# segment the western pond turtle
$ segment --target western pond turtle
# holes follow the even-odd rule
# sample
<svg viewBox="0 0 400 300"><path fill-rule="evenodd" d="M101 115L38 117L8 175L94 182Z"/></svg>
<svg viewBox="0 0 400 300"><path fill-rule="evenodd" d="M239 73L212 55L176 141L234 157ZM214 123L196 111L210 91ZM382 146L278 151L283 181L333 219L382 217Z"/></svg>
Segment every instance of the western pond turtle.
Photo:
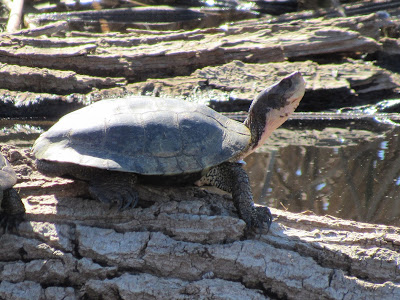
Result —
<svg viewBox="0 0 400 300"><path fill-rule="evenodd" d="M250 228L261 227L263 222L267 222L269 228L272 218L268 207L255 207L248 177L238 162L264 143L274 129L280 126L296 108L304 94L305 88L304 80L299 72L295 72L261 92L252 103L246 120L243 124L230 119L205 106L181 100L144 96L131 96L124 98L103 100L64 116L52 127L38 138L33 147L38 169L43 174L51 176L61 176L88 181L91 195L95 198L107 203L116 202L123 208L136 205L138 197L134 184L159 179L172 182L213 185L232 194L233 201L241 217Z"/></svg>

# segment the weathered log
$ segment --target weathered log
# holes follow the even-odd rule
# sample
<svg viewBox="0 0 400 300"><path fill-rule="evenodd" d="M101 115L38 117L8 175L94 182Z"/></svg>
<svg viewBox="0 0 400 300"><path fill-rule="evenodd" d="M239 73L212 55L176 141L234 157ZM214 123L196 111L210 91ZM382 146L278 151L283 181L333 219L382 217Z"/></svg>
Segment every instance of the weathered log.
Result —
<svg viewBox="0 0 400 300"><path fill-rule="evenodd" d="M315 20L304 23L292 23L285 25L270 24L257 20L232 23L226 28L213 28L191 31L171 32L136 30L128 34L88 34L72 32L72 37L63 39L55 38L16 36L3 34L0 49L0 63L8 64L7 69L32 72L44 79L37 83L27 76L15 77L13 72L4 72L4 81L2 95L1 116L59 116L65 113L61 110L57 113L52 109L45 109L41 112L27 104L41 105L47 101L60 104L70 103L81 105L86 102L113 96L119 97L131 93L159 93L171 96L198 96L204 99L246 99L245 103L238 104L244 110L254 95L252 86L265 87L265 81L272 75L276 78L282 72L298 70L312 75L312 89L319 91L307 100L308 92L302 103L303 109L311 99L323 98L335 108L344 103L368 103L374 97L390 97L394 90L396 79L386 71L375 68L370 74L371 67L362 63L344 65L346 75L332 65L318 65L314 63L295 65L259 65L265 69L273 68L273 72L258 80L259 75L249 69L250 77L242 73L240 65L232 68L229 63L235 60L259 64L271 61L282 61L286 58L297 59L312 58L316 53L325 56L330 52L332 57L341 57L344 51L349 51L352 56L381 49L380 43L370 38L379 38L380 30L389 21L380 19L375 15L350 18L340 18L333 20ZM193 73L188 79L180 78L156 80L152 79L134 86L117 87L122 83L121 76L130 81L137 81L153 78L191 74L196 69L218 65L228 62L228 66L209 68ZM228 71L246 82L229 82L234 76L226 76ZM362 80L352 80L352 68L356 70ZM330 79L323 82L314 75ZM86 79L92 82L85 88ZM387 50L389 44L386 39L384 43ZM248 85L244 93L242 84ZM322 32L321 27L330 29ZM342 104L336 101L341 98ZM258 69L262 74L266 71ZM51 77L55 80L45 80ZM94 86L100 91L93 90Z"/></svg>
<svg viewBox="0 0 400 300"><path fill-rule="evenodd" d="M311 61L288 63L290 62L260 64L248 64L236 61L224 65L215 67L207 67L196 71L189 77L176 77L172 79L149 79L144 82L129 84L125 87L133 94L142 94L181 97L203 101L219 111L247 111L250 103L254 96L264 88L286 74L299 70L305 78L307 91L298 109L304 111L316 111L332 109L337 109L344 106L354 106L373 102L372 94L395 95L400 81L400 77L396 74L373 65L368 65L361 61L354 61L350 63L320 65Z"/></svg>
<svg viewBox="0 0 400 300"><path fill-rule="evenodd" d="M377 40L382 35L380 31L386 27L395 26L397 22L384 17L379 14L370 14L368 15L364 15L352 17L327 18L323 17L316 17L308 19L307 22L300 22L296 20L288 19L285 23L281 24L281 22L277 20L276 21L272 20L268 22L264 18L259 19L266 22L274 32L279 32L285 30L296 32L297 30L309 28L323 28L336 27L343 28L360 33L363 36L370 37ZM247 28L254 28L253 31L261 26L259 20L244 20L235 23L238 28L242 27Z"/></svg>
<svg viewBox="0 0 400 300"><path fill-rule="evenodd" d="M371 52L381 48L380 44L371 38L363 38L362 36L377 38L381 28L386 25L375 15L350 18L339 18L335 20L317 20L302 24L294 23L283 25L269 24L257 21L246 21L234 23L226 28L214 28L199 30L167 33L159 31L137 30L125 35L111 34L88 34L73 32L72 37L63 39L55 38L15 36L3 35L2 43L0 47L0 63L11 65L7 67L17 71L29 70L38 75L43 74L41 83L24 84L25 79L30 80L29 76L22 77L22 81L8 72L4 72L7 84L2 92L2 116L53 116L54 110L45 109L41 112L31 107L27 110L26 103L34 103L40 105L41 99L48 100L52 103L72 103L80 105L85 102L112 96L120 97L128 93L163 93L170 96L197 95L204 99L252 99L254 92L250 89L243 92L242 83L229 82L233 76L226 77L227 71L239 76L251 85L262 87L266 86L265 80L270 76L291 70L298 70L312 74L313 89L319 92L310 98L336 98L327 100L335 108L344 103L352 103L364 95L369 96L357 101L372 100L371 93L376 97L388 97L396 86L396 80L384 70L374 69L373 73L364 73L371 67L362 63L348 64L346 80L342 79L341 68L330 67L326 70L324 65L310 64L309 68L302 64L293 67L289 64L275 65L260 65L265 68L273 68L273 74L268 74L258 82L258 75L251 70L251 78L231 67L205 68L211 75L204 75L204 69L187 78L175 78L171 80L149 80L136 86L128 85L122 88L115 87L110 90L109 86L119 86L122 82L121 76L130 81L137 81L153 78L182 75L186 76L198 69L238 60L254 63L261 63L271 61L282 61L286 58L295 59L311 58L316 54L341 56L343 51L351 51L353 56L358 53ZM79 83L83 77L92 82L94 77L99 78L86 88ZM313 75L327 72L333 73L320 76L331 79L323 83ZM364 80L351 80L353 67ZM337 103L338 96L331 91L340 92L343 103ZM54 80L46 80L45 74L50 74ZM318 28L327 26L331 29L322 31ZM307 93L302 105L307 107ZM214 82L218 77L225 82ZM94 86L100 91L92 91ZM112 80L106 76L117 77ZM61 110L56 116L64 114ZM55 84L59 80L63 84ZM317 28L318 21L322 24ZM292 38L295 31L296 39Z"/></svg>
<svg viewBox="0 0 400 300"><path fill-rule="evenodd" d="M207 67L193 72L190 76L159 79L149 79L143 82L133 83L118 87L123 82L122 78L102 78L76 74L70 71L52 71L44 69L10 66L4 69L28 70L26 80L30 82L36 78L30 78L30 72L55 76L51 81L45 81L46 76L35 86L24 87L25 81L20 81L10 72L4 72L5 81L10 85L33 91L44 90L56 92L57 95L47 93L10 91L4 89L1 93L5 103L0 106L0 115L5 117L16 116L36 117L40 116L53 117L59 117L72 109L67 106L76 108L100 99L116 97L122 97L128 94L136 94L173 97L193 99L207 103L219 111L247 111L250 102L257 93L267 86L274 83L283 76L295 71L301 71L307 83L307 91L300 105L300 109L304 111L310 110L317 111L371 103L375 103L375 96L379 99L395 95L400 81L399 76L376 66L357 61L349 63L320 65L311 61L288 63L290 62L259 64L249 64L236 61L224 65L215 67ZM93 89L93 87L104 88L99 90L95 89L85 94L81 94L82 90ZM63 96L66 91L72 94ZM107 85L116 87L106 89ZM55 110L59 104L59 111Z"/></svg>
<svg viewBox="0 0 400 300"><path fill-rule="evenodd" d="M102 45L98 44L99 39L86 41L84 45L64 47L62 51L53 47L45 48L47 43L41 46L31 46L28 40L24 39L24 47L16 46L17 40L13 36L13 41L0 47L1 62L43 68L71 70L84 75L99 76L125 77L129 80L139 80L151 77L185 75L197 68L202 67L236 59L254 62L283 61L284 57L280 45L275 43L265 44L260 48L256 42L250 44L244 40L244 35L235 37L235 41L228 42L221 39L223 34L199 37L186 41L173 41L160 43L156 45L149 45L141 42L140 38L134 38L120 46L117 39L114 44L109 41ZM81 37L78 42L82 43ZM36 45L39 40L35 40Z"/></svg>
<svg viewBox="0 0 400 300"><path fill-rule="evenodd" d="M0 82L0 88L4 89L40 92L45 89L47 92L61 94L69 94L73 91L80 93L87 93L94 90L94 88L101 89L124 85L125 81L124 78L119 78L95 77L77 74L72 71L62 71L47 69L42 69L20 66L4 64L0 63L0 75L2 79ZM18 73L18 77L14 75Z"/></svg>
<svg viewBox="0 0 400 300"><path fill-rule="evenodd" d="M53 38L46 39L15 37L2 43L0 50L1 57L0 62L34 67L63 69L94 76L105 76L124 77L131 81L142 80L151 77L186 75L198 68L225 63L235 60L241 60L245 62L261 62L282 61L286 58L292 59L319 54L368 53L375 52L382 48L375 40L361 35L355 31L349 30L349 26L355 27L354 23L363 19L354 18L338 24L341 28L331 26L325 30L320 29L323 24L317 27L313 24L309 26L294 24L290 24L281 28L276 25L260 23L256 26L250 23L231 25L228 30L218 29L200 32L196 30L183 35L167 34L163 36L143 35L139 37L127 35L120 37L105 36L101 39L74 37L61 40ZM374 31L379 33L379 26L374 26ZM293 38L292 31L296 31L296 39ZM371 17L365 22L372 23ZM364 25L358 24L359 29ZM57 48L64 48L61 52Z"/></svg>
<svg viewBox="0 0 400 300"><path fill-rule="evenodd" d="M229 197L196 188L140 187L141 207L121 212L85 198L85 184L62 179L51 179L38 174L33 168L30 151L2 146L2 152L9 156L12 151L22 154L12 161L19 175L18 187L27 210L26 221L20 224L18 232L4 234L0 238L0 296L6 299L52 299L52 297L125 299L142 298L184 298L195 299L208 297L242 299L345 299L395 299L400 297L400 289L398 269L400 264L400 228L360 223L329 217L321 217L310 214L295 214L272 209L275 220L268 234L265 230L253 235L245 235L245 224L238 217Z"/></svg>
<svg viewBox="0 0 400 300"><path fill-rule="evenodd" d="M352 3L345 5L343 5L345 12L347 16L353 16L359 14L368 14L376 12L388 13L389 15L392 11L397 12L395 11L399 9L399 4L397 0L391 0L389 1L381 2L379 3L370 2Z"/></svg>

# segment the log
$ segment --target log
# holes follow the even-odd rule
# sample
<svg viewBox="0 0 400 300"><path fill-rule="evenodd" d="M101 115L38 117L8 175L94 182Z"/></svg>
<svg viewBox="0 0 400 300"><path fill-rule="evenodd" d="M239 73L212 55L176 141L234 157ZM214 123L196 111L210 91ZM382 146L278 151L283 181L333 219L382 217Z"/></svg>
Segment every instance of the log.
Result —
<svg viewBox="0 0 400 300"><path fill-rule="evenodd" d="M134 30L126 34L111 33L101 34L72 32L69 38L27 37L63 28L65 22L53 27L17 32L18 36L3 34L0 49L0 64L7 65L2 74L4 78L1 92L0 117L59 117L72 109L67 106L80 107L92 101L110 97L119 97L133 93L186 97L196 97L205 101L212 100L211 106L219 110L247 110L248 102L256 93L253 86L261 88L273 83L269 78L276 79L290 71L300 70L310 82L306 96L302 102L301 110L337 109L343 106L368 104L375 99L395 97L399 80L397 76L384 69L353 59L365 53L377 53L386 58L395 56L398 46L393 38L378 40L382 29L394 28L394 23L373 14L359 17L330 19L315 19L306 23L272 24L255 20L249 20L232 23L225 28L211 28L188 31L170 32L151 30ZM337 60L347 55L354 57L351 62L335 67ZM293 60L315 59L313 62L291 64L283 61L288 59ZM229 109L221 100L230 99L234 107ZM238 64L237 60L242 61L244 68ZM281 62L278 64L266 64L269 62ZM247 63L256 64L254 69ZM14 76L15 72L20 73L20 77ZM357 69L357 79L355 75L353 69ZM320 58L325 64L319 64ZM327 99L323 103L318 99ZM232 76L225 76L230 71Z"/></svg>
<svg viewBox="0 0 400 300"><path fill-rule="evenodd" d="M4 41L0 47L0 62L33 67L68 70L92 76L101 76L124 77L131 82L157 77L188 75L196 69L208 66L213 66L235 60L252 63L277 62L287 59L296 59L318 55L356 55L362 53L373 53L381 49L381 45L375 40L360 34L355 29L361 30L378 19L375 15L368 18L343 18L335 27L331 21L323 23L317 27L313 24L309 25L301 25L294 23L280 27L275 24L255 23L232 24L228 29L196 30L182 34L170 33L160 36L146 33L140 36L134 35L112 36L106 35L95 38L73 37L64 39L52 38L45 39L17 37ZM380 22L369 28L369 35L379 36ZM294 40L293 32L297 32ZM357 21L362 22L356 26ZM321 30L326 25L327 29Z"/></svg>
<svg viewBox="0 0 400 300"><path fill-rule="evenodd" d="M72 110L68 106L79 107L100 99L125 96L131 94L163 96L192 99L206 103L218 111L247 111L250 103L254 96L267 86L271 85L284 76L299 70L303 75L307 84L307 91L300 105L299 109L303 111L315 111L375 103L377 98L395 96L400 81L400 77L396 74L376 66L366 64L361 61L355 61L351 63L335 64L328 64L320 65L311 61L301 62L293 62L248 64L236 61L219 66L203 68L194 72L189 76L179 76L169 79L149 79L145 81L124 85L124 78L107 78L79 75L71 71L52 71L45 69L9 66L3 70L4 81L10 86L14 86L16 90L27 90L31 92L20 92L3 89L1 93L7 99L7 103L0 105L0 115L5 117L16 116L37 117L42 116L56 118ZM26 70L25 77L21 76L21 81L14 77L14 73L6 70L16 70L20 72ZM39 89L56 93L38 93ZM55 77L50 80L46 80L50 75ZM39 74L36 78L28 74ZM35 83L25 86L26 82ZM59 110L53 105L58 103ZM35 80L42 78L39 83Z"/></svg>
<svg viewBox="0 0 400 300"><path fill-rule="evenodd" d="M38 174L34 167L30 150L3 145L1 151L10 158L19 178L17 186L27 210L26 218L17 231L0 235L0 297L6 299L100 298L107 299L163 298L283 299L396 299L400 297L400 288L398 270L400 262L400 229L392 226L376 225L344 220L328 216L316 216L309 213L297 214L271 209L275 219L270 231L262 230L255 234L245 234L245 222L239 219L229 196L194 187L169 187L141 186L139 192L141 200L138 208L123 211L105 206L86 197L86 187L84 183L58 178L48 178Z"/></svg>
<svg viewBox="0 0 400 300"><path fill-rule="evenodd" d="M63 71L47 69L41 69L21 66L11 65L0 63L0 75L3 79L0 83L0 88L4 89L29 91L36 92L40 92L44 89L48 92L62 95L69 94L73 91L84 94L94 90L95 88L100 89L121 86L126 83L124 78L118 78L96 77L76 74L74 71ZM18 77L14 75L18 73Z"/></svg>

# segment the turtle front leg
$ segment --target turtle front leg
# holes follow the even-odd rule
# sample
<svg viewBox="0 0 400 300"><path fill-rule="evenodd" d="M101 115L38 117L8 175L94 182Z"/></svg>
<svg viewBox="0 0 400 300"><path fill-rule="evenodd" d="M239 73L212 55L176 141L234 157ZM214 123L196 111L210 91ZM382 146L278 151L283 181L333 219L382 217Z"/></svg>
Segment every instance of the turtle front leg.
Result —
<svg viewBox="0 0 400 300"><path fill-rule="evenodd" d="M269 209L266 207L255 207L254 205L253 198L248 175L239 163L235 163L225 162L209 170L207 174L200 179L200 184L212 185L232 194L234 204L238 211L240 216L246 223L248 228L260 228L263 226L263 222L267 222L268 230L272 222L272 216Z"/></svg>

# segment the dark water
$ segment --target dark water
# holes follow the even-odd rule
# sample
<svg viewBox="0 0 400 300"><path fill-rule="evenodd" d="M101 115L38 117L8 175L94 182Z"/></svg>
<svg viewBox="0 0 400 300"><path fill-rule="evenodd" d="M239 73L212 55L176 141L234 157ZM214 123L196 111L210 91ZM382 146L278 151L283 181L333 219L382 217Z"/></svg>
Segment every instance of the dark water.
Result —
<svg viewBox="0 0 400 300"><path fill-rule="evenodd" d="M248 170L252 183L256 202L280 209L286 209L292 212L312 211L319 215L330 215L353 220L372 223L400 226L400 127L384 133L378 134L374 138L362 139L348 145L288 145L267 153L257 153L247 158Z"/></svg>
<svg viewBox="0 0 400 300"><path fill-rule="evenodd" d="M352 138L341 136L341 132L333 132L329 138L311 134L312 145L297 142L288 145L279 145L279 141L274 149L259 153L254 153L246 159L247 163L245 167L249 173L256 202L277 208L286 209L293 212L312 211L319 215L330 215L365 222L400 226L400 127L393 126L391 129L365 135L355 132ZM30 147L41 131L48 128L51 124L43 123L16 123L3 121L0 125L3 129L0 138L0 144L13 144L20 147ZM289 131L295 136L302 134L306 128L298 128L295 132ZM290 143L291 139L286 139L284 144Z"/></svg>

